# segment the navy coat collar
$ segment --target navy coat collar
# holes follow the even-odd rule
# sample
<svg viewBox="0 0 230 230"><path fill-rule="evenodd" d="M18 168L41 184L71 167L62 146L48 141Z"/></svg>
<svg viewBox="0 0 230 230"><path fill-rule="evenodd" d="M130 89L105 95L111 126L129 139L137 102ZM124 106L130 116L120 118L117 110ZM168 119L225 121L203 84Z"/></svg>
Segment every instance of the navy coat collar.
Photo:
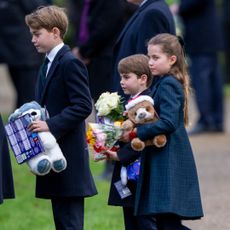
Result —
<svg viewBox="0 0 230 230"><path fill-rule="evenodd" d="M40 96L41 94L40 101L41 105L44 99L45 94L50 81L52 79L53 75L54 72L58 65L59 65L60 61L60 60L66 52L69 52L70 50L69 46L65 45L58 51L58 52L55 57L53 61L47 76L47 78L42 92L39 92Z"/></svg>

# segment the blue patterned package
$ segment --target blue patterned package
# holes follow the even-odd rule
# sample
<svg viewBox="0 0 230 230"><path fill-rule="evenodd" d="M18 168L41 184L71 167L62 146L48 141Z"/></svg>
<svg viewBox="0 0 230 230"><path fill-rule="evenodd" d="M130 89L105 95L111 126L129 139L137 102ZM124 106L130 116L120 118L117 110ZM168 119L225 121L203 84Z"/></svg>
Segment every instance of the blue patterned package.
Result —
<svg viewBox="0 0 230 230"><path fill-rule="evenodd" d="M42 152L44 152L44 148L38 133L34 132L34 133L28 131L28 127L31 122L32 122L32 118L30 114L27 114L19 118L14 121L12 121L5 125L6 134L10 144L12 150L15 156L16 160L18 164L21 164Z"/></svg>
<svg viewBox="0 0 230 230"><path fill-rule="evenodd" d="M137 159L137 160L129 164L126 168L127 170L127 174L128 180L132 180L136 181L138 179L140 171L140 158Z"/></svg>

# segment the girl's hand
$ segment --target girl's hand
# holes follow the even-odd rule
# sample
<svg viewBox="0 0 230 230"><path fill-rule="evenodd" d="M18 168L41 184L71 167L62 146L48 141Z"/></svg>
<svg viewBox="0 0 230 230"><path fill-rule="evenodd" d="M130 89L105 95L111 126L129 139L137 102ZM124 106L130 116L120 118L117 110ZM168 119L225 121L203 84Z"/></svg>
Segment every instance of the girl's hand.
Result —
<svg viewBox="0 0 230 230"><path fill-rule="evenodd" d="M109 150L106 151L107 160L109 160L120 161L118 157L117 152Z"/></svg>
<svg viewBox="0 0 230 230"><path fill-rule="evenodd" d="M46 122L45 121L37 120L38 121L34 121L30 124L29 129L29 131L34 132L50 131L49 130L49 128Z"/></svg>

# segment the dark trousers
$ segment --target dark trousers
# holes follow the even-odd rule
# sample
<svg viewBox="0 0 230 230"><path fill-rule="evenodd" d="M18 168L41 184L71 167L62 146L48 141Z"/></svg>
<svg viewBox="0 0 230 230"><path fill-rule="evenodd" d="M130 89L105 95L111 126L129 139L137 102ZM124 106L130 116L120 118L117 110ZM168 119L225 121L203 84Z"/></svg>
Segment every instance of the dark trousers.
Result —
<svg viewBox="0 0 230 230"><path fill-rule="evenodd" d="M111 74L112 68L112 60L111 56L107 56L103 57L96 57L92 59L91 60L90 64L87 66L89 73L89 84L90 90L92 97L94 99L95 103L99 97L102 93L107 91L110 89L111 81L112 81L111 78L112 72Z"/></svg>
<svg viewBox="0 0 230 230"><path fill-rule="evenodd" d="M56 230L83 230L84 222L84 198L82 197L63 197L59 198L55 198L51 199L54 221L55 222Z"/></svg>
<svg viewBox="0 0 230 230"><path fill-rule="evenodd" d="M124 222L125 226L125 230L157 230L156 223L156 221L154 217L150 216L134 216L134 209L132 208L123 207Z"/></svg>
<svg viewBox="0 0 230 230"><path fill-rule="evenodd" d="M221 73L217 55L215 54L209 54L205 55L190 55L191 61L190 71L192 79L192 85L194 89L195 93L197 106L200 116L198 123L205 126L212 128L223 128L223 79Z"/></svg>

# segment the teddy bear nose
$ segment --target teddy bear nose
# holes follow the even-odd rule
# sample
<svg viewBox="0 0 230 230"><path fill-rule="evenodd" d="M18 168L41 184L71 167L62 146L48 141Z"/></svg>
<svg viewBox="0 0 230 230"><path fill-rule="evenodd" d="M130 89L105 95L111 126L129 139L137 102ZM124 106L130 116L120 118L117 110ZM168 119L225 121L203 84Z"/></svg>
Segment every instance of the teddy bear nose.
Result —
<svg viewBox="0 0 230 230"><path fill-rule="evenodd" d="M144 119L146 117L146 113L142 112L138 114L138 118L140 119Z"/></svg>

